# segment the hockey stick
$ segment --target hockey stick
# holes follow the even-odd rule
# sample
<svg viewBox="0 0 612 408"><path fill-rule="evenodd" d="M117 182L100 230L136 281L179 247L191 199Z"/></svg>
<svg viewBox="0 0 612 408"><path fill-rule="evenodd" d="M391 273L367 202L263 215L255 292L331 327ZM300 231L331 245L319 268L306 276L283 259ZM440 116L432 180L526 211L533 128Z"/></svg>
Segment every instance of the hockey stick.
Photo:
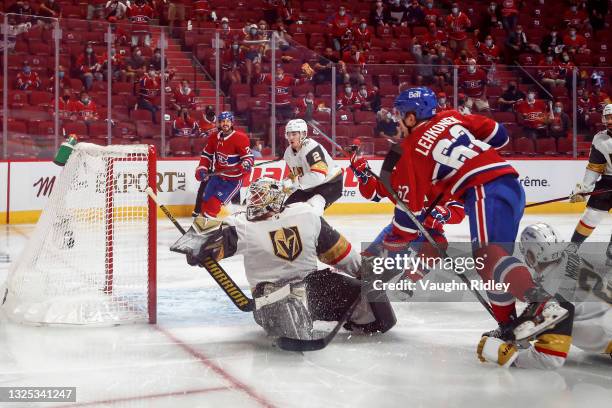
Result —
<svg viewBox="0 0 612 408"><path fill-rule="evenodd" d="M283 160L283 158L277 158L275 159L258 163L252 166L252 168L261 166ZM211 172L213 173L208 173L207 176L209 178L213 176L227 176L229 175L223 172Z"/></svg>
<svg viewBox="0 0 612 408"><path fill-rule="evenodd" d="M447 251L438 245L427 230L407 206L399 197L392 187L390 181L391 171L401 156L402 150L399 145L394 145L389 152L383 164L380 177L370 171L372 176L379 180L391 195L404 212L415 225L425 238L437 251L444 259L448 257ZM495 316L491 307L487 300L476 290L472 288L471 284L464 274L458 274L459 278L463 281L476 297L483 306L491 315L495 320Z"/></svg>
<svg viewBox="0 0 612 408"><path fill-rule="evenodd" d="M570 196L566 196L535 203L529 204L524 207L526 208L533 207L542 205L559 201L565 200L570 198L574 195L568 195ZM578 195L587 196L593 196L606 193L612 192L612 189L601 189L603 190L599 190L588 193L582 193Z"/></svg>
<svg viewBox="0 0 612 408"><path fill-rule="evenodd" d="M239 309L244 312L252 312L255 308L254 300L248 297L244 293L213 257L208 257L201 264L207 271L215 281L228 296L236 306ZM167 208L167 207L159 202L157 196L149 186L144 190L149 196L175 226L182 235L186 234L185 230Z"/></svg>

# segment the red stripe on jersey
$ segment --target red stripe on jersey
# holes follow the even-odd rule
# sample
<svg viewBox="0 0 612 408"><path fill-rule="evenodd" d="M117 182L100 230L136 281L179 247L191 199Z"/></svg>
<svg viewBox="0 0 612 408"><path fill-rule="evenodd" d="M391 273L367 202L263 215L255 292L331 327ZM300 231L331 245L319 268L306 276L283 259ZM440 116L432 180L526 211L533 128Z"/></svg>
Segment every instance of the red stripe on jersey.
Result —
<svg viewBox="0 0 612 408"><path fill-rule="evenodd" d="M322 170L318 169L312 169L311 167L311 171L314 172L316 172L324 175L327 176L327 171Z"/></svg>
<svg viewBox="0 0 612 408"><path fill-rule="evenodd" d="M579 224L582 226L587 229L593 230L596 228L591 226L590 226L586 224L581 220L580 219Z"/></svg>
<svg viewBox="0 0 612 408"><path fill-rule="evenodd" d="M340 255L336 258L331 261L330 263L331 265L335 265L342 261L342 260L348 256L351 251L352 247L350 243L348 243L348 244L345 251Z"/></svg>

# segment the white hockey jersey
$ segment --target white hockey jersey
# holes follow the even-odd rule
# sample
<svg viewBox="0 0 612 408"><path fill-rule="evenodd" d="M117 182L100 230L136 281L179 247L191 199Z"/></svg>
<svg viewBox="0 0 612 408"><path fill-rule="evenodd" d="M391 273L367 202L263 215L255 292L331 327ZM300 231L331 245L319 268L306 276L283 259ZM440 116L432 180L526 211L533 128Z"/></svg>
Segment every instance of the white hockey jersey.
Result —
<svg viewBox="0 0 612 408"><path fill-rule="evenodd" d="M342 170L334 161L329 154L319 143L314 140L307 138L304 142L302 148L296 153L289 145L284 154L284 159L292 174L299 189L306 190L325 183L337 176Z"/></svg>
<svg viewBox="0 0 612 408"><path fill-rule="evenodd" d="M592 143L589 161L587 168L603 175L612 176L612 137L607 130L602 130L595 135Z"/></svg>
<svg viewBox="0 0 612 408"><path fill-rule="evenodd" d="M253 290L258 283L266 281L273 282L280 280L300 280L318 269L317 259L328 265L331 265L353 276L358 272L360 265L360 257L348 241L321 217L315 214L311 205L307 203L296 203L288 206L280 213L265 220L255 221L247 221L245 212L227 217L223 222L235 228L237 235L237 247L236 254L244 255L244 265L248 282Z"/></svg>

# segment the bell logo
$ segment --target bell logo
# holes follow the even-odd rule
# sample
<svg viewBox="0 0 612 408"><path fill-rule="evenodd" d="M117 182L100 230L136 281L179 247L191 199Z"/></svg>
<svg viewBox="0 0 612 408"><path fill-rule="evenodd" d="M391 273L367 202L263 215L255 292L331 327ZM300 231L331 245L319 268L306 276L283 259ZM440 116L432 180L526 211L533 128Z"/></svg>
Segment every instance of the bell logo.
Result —
<svg viewBox="0 0 612 408"><path fill-rule="evenodd" d="M408 95L410 99L411 98L420 98L421 96L421 92L419 91L410 91Z"/></svg>

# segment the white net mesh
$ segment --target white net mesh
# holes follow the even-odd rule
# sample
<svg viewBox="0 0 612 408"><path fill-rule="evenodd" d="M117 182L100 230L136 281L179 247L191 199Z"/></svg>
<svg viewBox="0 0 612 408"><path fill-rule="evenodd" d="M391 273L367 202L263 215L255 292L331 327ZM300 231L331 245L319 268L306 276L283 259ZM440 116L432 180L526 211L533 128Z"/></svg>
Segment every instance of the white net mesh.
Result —
<svg viewBox="0 0 612 408"><path fill-rule="evenodd" d="M108 325L149 320L149 303L154 293L149 293L150 252L154 260L154 245L149 247L154 222L149 221L149 202L145 190L149 182L149 149L148 145L102 146L79 142L75 147L59 178L30 240L20 256L10 268L5 291L0 294L0 303L5 295L3 309L12 320L30 324Z"/></svg>

